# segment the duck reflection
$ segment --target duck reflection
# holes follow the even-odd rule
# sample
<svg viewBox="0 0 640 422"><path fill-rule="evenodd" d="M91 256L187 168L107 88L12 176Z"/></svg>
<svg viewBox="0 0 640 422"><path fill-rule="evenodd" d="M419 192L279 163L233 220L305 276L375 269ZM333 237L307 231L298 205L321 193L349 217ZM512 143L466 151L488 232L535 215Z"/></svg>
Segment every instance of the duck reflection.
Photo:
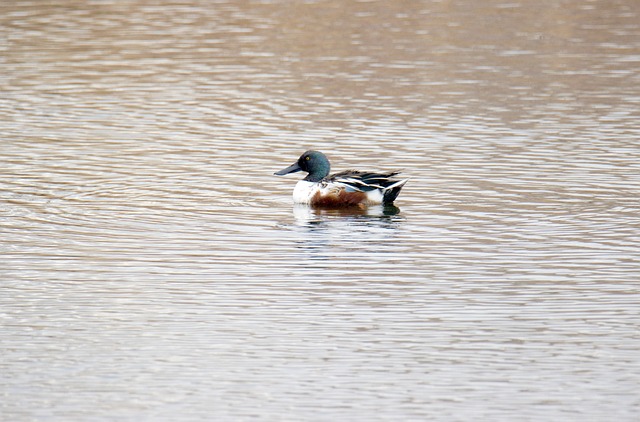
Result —
<svg viewBox="0 0 640 422"><path fill-rule="evenodd" d="M363 208L356 207L327 209L314 208L303 205L297 205L293 207L293 212L299 237L296 243L298 248L304 252L308 259L316 261L334 261L339 257L359 253L368 256L372 254L384 254L386 249L392 245L397 234L399 225L402 220L398 215L400 209L392 205L367 207ZM370 245L377 245L374 249Z"/></svg>
<svg viewBox="0 0 640 422"><path fill-rule="evenodd" d="M293 214L298 224L305 225L315 222L321 222L332 217L341 217L347 220L356 220L361 221L381 219L383 220L399 214L400 209L394 205L383 205L363 207L327 208L315 208L298 204L293 207Z"/></svg>

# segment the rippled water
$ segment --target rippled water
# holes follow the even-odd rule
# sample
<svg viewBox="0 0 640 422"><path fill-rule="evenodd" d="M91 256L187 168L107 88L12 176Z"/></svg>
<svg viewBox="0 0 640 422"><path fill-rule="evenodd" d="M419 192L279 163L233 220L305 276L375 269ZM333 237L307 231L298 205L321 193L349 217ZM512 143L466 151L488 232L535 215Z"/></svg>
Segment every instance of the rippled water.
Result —
<svg viewBox="0 0 640 422"><path fill-rule="evenodd" d="M640 410L640 201L640 6L633 0L602 2L407 1L228 2L68 1L55 2L17 1L0 5L1 57L0 148L0 336L0 415L2 420L521 420L635 420ZM290 195L299 175L277 178L272 175L310 147L328 153L334 169L401 169L411 179L396 202L399 212L374 208L361 213L313 210L292 206Z"/></svg>

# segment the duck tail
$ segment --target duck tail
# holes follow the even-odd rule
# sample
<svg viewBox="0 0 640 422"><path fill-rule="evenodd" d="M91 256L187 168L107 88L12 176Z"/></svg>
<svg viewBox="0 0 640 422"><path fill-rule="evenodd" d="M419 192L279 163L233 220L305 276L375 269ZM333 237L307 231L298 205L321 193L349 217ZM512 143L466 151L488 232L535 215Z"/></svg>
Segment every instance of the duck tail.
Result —
<svg viewBox="0 0 640 422"><path fill-rule="evenodd" d="M410 179L405 179L398 181L389 186L384 189L383 198L383 204L392 204L399 195L402 188L406 183Z"/></svg>

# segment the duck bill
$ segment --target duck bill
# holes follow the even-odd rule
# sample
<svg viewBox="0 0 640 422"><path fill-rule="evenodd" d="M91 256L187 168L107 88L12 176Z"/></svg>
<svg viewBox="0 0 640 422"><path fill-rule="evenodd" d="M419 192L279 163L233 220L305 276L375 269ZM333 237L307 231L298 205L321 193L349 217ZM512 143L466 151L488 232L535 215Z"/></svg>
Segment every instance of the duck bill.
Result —
<svg viewBox="0 0 640 422"><path fill-rule="evenodd" d="M291 173L297 172L302 170L298 164L297 162L292 165L284 169L274 173L276 175L280 175L278 176L285 175Z"/></svg>

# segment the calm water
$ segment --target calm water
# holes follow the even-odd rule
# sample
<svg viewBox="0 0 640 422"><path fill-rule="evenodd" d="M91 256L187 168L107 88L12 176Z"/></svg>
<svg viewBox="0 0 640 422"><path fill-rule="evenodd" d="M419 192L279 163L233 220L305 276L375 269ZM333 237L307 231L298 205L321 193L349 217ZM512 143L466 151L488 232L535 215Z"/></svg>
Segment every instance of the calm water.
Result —
<svg viewBox="0 0 640 422"><path fill-rule="evenodd" d="M0 4L0 288L0 419L8 421L53 420L222 420L635 421L640 411L640 6L636 0L590 1L296 1L65 1L13 1ZM292 206L290 195L299 174L278 178L272 175L310 147L327 152L335 169L402 170L411 179L397 201L398 214L372 209L365 213L320 212Z"/></svg>

